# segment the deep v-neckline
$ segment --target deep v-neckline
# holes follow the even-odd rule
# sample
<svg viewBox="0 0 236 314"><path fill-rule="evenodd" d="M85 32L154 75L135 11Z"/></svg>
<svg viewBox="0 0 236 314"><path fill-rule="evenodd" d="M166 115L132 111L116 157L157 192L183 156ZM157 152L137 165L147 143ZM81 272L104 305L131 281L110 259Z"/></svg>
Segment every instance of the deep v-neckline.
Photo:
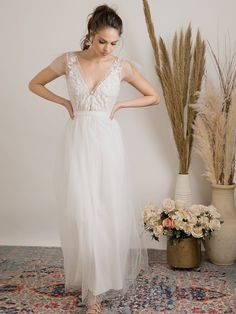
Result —
<svg viewBox="0 0 236 314"><path fill-rule="evenodd" d="M98 88L109 76L112 72L114 66L119 59L117 56L114 61L113 61L108 69L101 80L98 81L98 83L96 83L92 89L89 86L85 78L83 70L81 66L81 64L78 56L76 52L75 54L76 60L76 65L79 70L79 72L81 79L89 94L94 94Z"/></svg>

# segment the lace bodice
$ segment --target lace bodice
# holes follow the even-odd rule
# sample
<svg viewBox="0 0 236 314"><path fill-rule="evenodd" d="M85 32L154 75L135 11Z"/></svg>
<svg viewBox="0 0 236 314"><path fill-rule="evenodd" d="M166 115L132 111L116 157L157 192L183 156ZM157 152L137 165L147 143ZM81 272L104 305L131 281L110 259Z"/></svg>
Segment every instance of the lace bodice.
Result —
<svg viewBox="0 0 236 314"><path fill-rule="evenodd" d="M136 79L137 68L134 65L124 59L117 57L116 58L101 81L91 90L90 89L83 75L83 73L77 54L72 50L61 55L51 62L49 66L59 75L65 74L68 92L72 106L74 111L80 110L84 110L105 111L110 112L116 102L120 88L120 84L122 80L130 82Z"/></svg>
<svg viewBox="0 0 236 314"><path fill-rule="evenodd" d="M93 90L90 90L83 76L79 62L77 57L72 51L67 54L67 67L66 79L68 91L72 105L74 110L87 110L110 111L115 103L116 102L120 87L120 82L121 60L118 58L114 60L110 68L102 80L97 84Z"/></svg>

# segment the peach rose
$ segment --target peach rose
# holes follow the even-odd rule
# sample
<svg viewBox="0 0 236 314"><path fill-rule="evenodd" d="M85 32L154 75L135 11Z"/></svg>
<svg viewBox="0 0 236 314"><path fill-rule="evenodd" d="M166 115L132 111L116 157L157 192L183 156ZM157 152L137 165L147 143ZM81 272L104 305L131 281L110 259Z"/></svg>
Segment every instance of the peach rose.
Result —
<svg viewBox="0 0 236 314"><path fill-rule="evenodd" d="M162 223L163 227L170 228L172 229L175 228L175 223L174 222L171 218L168 218L164 219Z"/></svg>

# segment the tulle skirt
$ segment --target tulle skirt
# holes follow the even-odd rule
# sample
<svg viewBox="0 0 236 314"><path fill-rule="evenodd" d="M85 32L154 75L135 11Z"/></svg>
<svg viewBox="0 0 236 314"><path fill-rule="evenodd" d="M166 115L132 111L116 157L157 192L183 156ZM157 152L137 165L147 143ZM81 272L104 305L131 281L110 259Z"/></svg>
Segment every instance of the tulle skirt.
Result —
<svg viewBox="0 0 236 314"><path fill-rule="evenodd" d="M135 201L131 178L120 126L115 118L111 120L108 112L96 111L76 111L74 119L67 120L62 146L61 165L55 170L54 177L57 193L60 237L64 263L65 285L65 291L81 289L82 299L87 304L89 291L102 300L107 298L126 293L131 284L135 283L136 278L141 270L149 269L147 251L145 247L143 237L144 233L142 217L142 209L139 202Z"/></svg>

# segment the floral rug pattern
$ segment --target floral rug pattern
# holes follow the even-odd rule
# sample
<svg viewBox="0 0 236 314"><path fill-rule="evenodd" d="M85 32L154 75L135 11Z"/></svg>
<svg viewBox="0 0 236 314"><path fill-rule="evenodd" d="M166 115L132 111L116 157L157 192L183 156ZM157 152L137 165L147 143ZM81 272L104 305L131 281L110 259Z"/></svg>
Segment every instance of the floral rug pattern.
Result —
<svg viewBox="0 0 236 314"><path fill-rule="evenodd" d="M167 264L165 251L149 249L149 261L151 268L151 273L140 272L136 286L129 290L125 296L113 300L111 304L104 302L105 314L153 314L162 313L185 314L191 313L202 314L208 313L213 314L229 313L236 314L236 263L230 266L217 266L208 262L203 252L202 264L199 268L191 270L173 270ZM58 313L68 314L85 313L86 309L81 302L80 291L65 293L64 288L64 282L63 261L61 248L52 247L0 246L0 313L11 314L39 313L44 314Z"/></svg>

